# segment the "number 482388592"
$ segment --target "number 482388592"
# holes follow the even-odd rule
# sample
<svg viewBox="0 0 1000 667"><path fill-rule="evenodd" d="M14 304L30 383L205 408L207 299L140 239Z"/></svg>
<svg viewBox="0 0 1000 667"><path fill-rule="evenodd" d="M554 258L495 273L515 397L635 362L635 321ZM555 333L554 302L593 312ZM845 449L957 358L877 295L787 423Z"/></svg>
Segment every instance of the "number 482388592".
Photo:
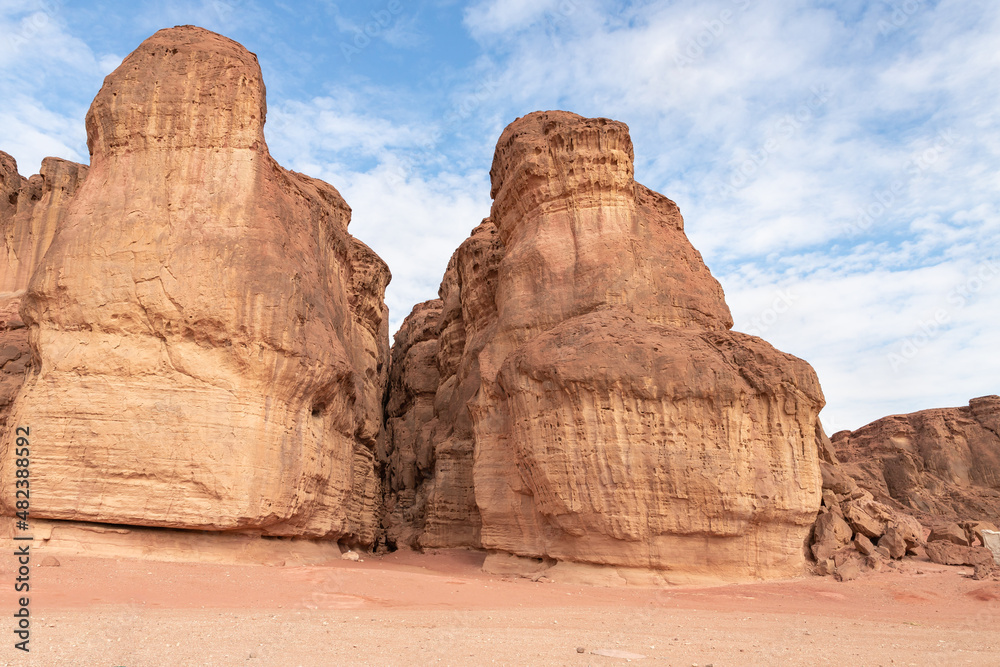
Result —
<svg viewBox="0 0 1000 667"><path fill-rule="evenodd" d="M23 521L27 521L29 505L29 443L30 427L17 427L16 432L16 473L16 516Z"/></svg>

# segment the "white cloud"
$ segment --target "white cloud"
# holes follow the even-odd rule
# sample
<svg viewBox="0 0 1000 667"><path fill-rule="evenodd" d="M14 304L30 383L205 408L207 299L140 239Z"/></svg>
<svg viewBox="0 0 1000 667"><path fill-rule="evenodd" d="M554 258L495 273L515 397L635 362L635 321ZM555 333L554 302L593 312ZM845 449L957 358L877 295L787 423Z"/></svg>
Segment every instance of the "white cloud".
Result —
<svg viewBox="0 0 1000 667"><path fill-rule="evenodd" d="M438 128L418 122L395 121L379 114L380 92L360 90L351 92L338 90L334 96L272 106L265 129L271 153L285 166L332 183L340 191L352 208L351 233L374 249L390 267L393 277L386 294L392 333L397 329L414 304L437 296L437 288L452 253L484 216L488 216L490 207L488 173L457 171L460 166L442 162L437 146Z"/></svg>
<svg viewBox="0 0 1000 667"><path fill-rule="evenodd" d="M273 134L278 142L294 142L296 159L301 159L302 153L314 154L327 152L340 153L352 159L367 157L387 158L390 150L401 149L428 148L435 140L433 127L401 124L357 109L357 94L349 91L339 91L333 96L319 97L306 102L292 101L269 109L267 127L269 135Z"/></svg>
<svg viewBox="0 0 1000 667"><path fill-rule="evenodd" d="M64 15L57 6L44 1L12 3L0 3L0 99L4 100L0 110L0 149L14 156L23 175L36 174L44 157L55 156L87 163L86 137L83 120L91 98L95 94L115 57L97 54L82 40L70 34L65 25Z"/></svg>
<svg viewBox="0 0 1000 667"><path fill-rule="evenodd" d="M481 38L523 28L548 15L561 18L571 16L577 9L578 0L485 0L474 4L465 10L465 23L473 35Z"/></svg>
<svg viewBox="0 0 1000 667"><path fill-rule="evenodd" d="M79 151L81 144L85 150L86 136L81 120L53 112L42 105L38 101L23 95L16 95L7 100L0 109L0 149L15 157L20 174L27 176L38 172L44 157L55 156L83 163L89 162L89 156Z"/></svg>

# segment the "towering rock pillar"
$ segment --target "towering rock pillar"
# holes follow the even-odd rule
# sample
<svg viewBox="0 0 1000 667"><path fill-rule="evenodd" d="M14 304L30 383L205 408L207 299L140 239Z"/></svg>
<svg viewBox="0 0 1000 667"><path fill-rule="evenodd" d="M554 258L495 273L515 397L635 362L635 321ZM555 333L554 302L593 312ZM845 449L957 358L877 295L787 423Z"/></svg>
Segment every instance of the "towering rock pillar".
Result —
<svg viewBox="0 0 1000 667"><path fill-rule="evenodd" d="M777 351L761 339L730 331L732 320L720 287L684 234L682 218L674 202L634 182L632 145L625 124L562 112L537 112L512 122L499 139L491 173L494 202L490 219L473 235L496 234L477 264L482 280L459 281L463 336L446 337L444 325L438 339L439 367L454 363L456 340L463 344L457 380L475 384L474 390L437 392L436 420L472 418L473 451L465 463L471 466L477 512L468 521L479 527L481 547L522 556L659 570L681 575L733 578L786 576L802 573L805 540L820 503L821 480L818 462L819 411L825 402L816 375L807 363ZM445 314L452 283L450 266L442 287Z"/></svg>
<svg viewBox="0 0 1000 667"><path fill-rule="evenodd" d="M383 261L347 232L351 209L332 185L281 168L270 156L264 140L265 91L256 57L237 43L203 29L186 26L158 32L144 42L105 81L86 118L92 167L30 282L22 307L37 365L16 402L12 419L32 430L32 514L36 517L215 530L252 530L275 535L329 536L369 544L375 539L378 490L374 454L382 430L381 405L388 364L386 313L382 296L390 275ZM5 476L12 463L12 438L0 444ZM5 486L1 499L9 511L14 492Z"/></svg>

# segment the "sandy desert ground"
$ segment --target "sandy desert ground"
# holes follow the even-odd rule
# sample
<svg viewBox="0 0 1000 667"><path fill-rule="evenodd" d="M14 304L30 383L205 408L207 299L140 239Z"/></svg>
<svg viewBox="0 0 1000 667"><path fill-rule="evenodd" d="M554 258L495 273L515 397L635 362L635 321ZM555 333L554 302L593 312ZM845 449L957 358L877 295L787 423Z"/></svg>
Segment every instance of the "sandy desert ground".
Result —
<svg viewBox="0 0 1000 667"><path fill-rule="evenodd" d="M670 665L1000 665L1000 582L972 580L971 569L910 560L894 568L840 584L829 577L709 587L609 588L554 583L482 573L482 554L460 550L431 553L402 552L309 566L227 565L71 556L60 556L58 565L33 570L31 654L14 650L9 629L0 654L0 665L88 666L237 665L283 666L340 665L607 665L633 663ZM2 577L14 576L6 558ZM13 593L6 594L5 607L13 606Z"/></svg>

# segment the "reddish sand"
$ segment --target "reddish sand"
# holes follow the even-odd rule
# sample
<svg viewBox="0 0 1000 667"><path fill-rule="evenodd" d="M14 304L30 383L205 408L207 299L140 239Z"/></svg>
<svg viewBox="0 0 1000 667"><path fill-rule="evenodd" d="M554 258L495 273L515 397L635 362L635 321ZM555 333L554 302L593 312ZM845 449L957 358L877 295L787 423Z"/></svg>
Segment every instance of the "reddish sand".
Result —
<svg viewBox="0 0 1000 667"><path fill-rule="evenodd" d="M0 665L162 666L167 665L411 665L432 664L601 665L631 662L668 665L1000 665L1000 582L972 580L970 569L914 561L846 583L818 577L773 583L662 589L573 586L482 574L480 553L456 551L425 554L402 552L357 562L339 561L320 566L221 565L60 556L60 567L40 567L33 571L31 652L28 656L13 648L11 615L0 652ZM2 577L12 581L11 559L4 559ZM5 608L13 607L14 593L5 594Z"/></svg>

